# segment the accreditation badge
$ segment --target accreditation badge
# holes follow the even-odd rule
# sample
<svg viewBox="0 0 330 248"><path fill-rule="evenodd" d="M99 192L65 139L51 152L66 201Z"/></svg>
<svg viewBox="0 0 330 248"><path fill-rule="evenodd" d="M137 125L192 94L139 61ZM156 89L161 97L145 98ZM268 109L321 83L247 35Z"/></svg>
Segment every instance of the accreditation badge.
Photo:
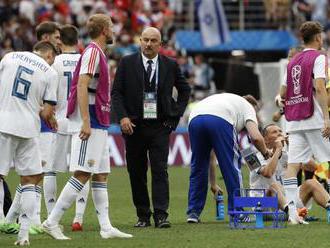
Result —
<svg viewBox="0 0 330 248"><path fill-rule="evenodd" d="M157 97L156 92L146 92L144 93L143 106L143 118L146 119L157 119Z"/></svg>

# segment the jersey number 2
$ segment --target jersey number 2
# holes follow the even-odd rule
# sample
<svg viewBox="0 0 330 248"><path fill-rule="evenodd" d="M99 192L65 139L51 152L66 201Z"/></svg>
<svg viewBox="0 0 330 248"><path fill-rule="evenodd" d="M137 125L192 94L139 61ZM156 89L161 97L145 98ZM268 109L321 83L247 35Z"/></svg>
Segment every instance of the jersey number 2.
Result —
<svg viewBox="0 0 330 248"><path fill-rule="evenodd" d="M25 73L31 75L35 72L23 66L19 66L17 70L12 91L12 96L14 96L24 100L27 100L28 93L30 88L31 82L27 80L22 78L22 74Z"/></svg>

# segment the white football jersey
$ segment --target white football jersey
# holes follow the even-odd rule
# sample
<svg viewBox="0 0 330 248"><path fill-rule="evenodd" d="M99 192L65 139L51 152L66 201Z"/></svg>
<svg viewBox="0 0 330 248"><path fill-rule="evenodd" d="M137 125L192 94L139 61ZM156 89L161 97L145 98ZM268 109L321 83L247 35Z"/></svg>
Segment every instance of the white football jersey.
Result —
<svg viewBox="0 0 330 248"><path fill-rule="evenodd" d="M254 189L268 189L270 185L274 182L278 182L278 183L282 184L283 179L285 171L287 167L288 159L288 155L286 151L282 151L282 154L278 162L276 170L272 178L267 178L258 173L260 169L263 166L267 165L270 160L265 160L261 153L259 152L258 151L257 156L261 164L261 167L252 171L250 173L250 187Z"/></svg>
<svg viewBox="0 0 330 248"><path fill-rule="evenodd" d="M39 113L44 100L56 104L56 93L58 82L58 77L55 71L46 61L36 54L29 52L12 52L5 55L0 64L0 132L9 134L25 138L30 138L38 136L40 132L40 118Z"/></svg>
<svg viewBox="0 0 330 248"><path fill-rule="evenodd" d="M59 79L58 91L57 92L58 97L56 109L56 117L58 124L58 128L57 132L63 134L68 134L68 119L66 118L67 110L67 102L70 90L71 81L73 77L73 74L81 54L75 53L64 53L56 56L53 66L53 68L57 71Z"/></svg>

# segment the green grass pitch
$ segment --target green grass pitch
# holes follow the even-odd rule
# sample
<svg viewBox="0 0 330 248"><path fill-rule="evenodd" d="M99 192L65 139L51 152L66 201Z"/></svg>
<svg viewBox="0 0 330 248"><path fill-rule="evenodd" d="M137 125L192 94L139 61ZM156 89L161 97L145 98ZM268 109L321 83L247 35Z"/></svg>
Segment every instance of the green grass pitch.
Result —
<svg viewBox="0 0 330 248"><path fill-rule="evenodd" d="M119 239L102 240L99 234L99 227L90 194L84 221L84 232L72 233L70 227L74 212L74 207L70 208L64 216L61 222L64 226L66 235L73 239L68 241L55 241L46 234L30 236L31 247L49 248L54 247L64 248L69 247L86 247L90 248L113 247L217 247L223 248L228 247L282 247L300 247L311 247L320 248L329 246L330 225L326 223L324 210L314 204L310 214L321 217L321 221L302 226L289 226L283 229L277 230L231 230L228 226L228 221L220 222L215 220L215 203L210 192L201 218L203 223L197 225L187 224L185 214L187 203L187 195L189 179L189 168L171 167L169 171L170 185L170 207L169 211L172 228L162 230L151 227L143 229L137 229L132 226L136 221L135 211L132 202L128 176L125 168L113 168L109 180L110 213L112 224L122 230L133 234L134 238L125 240ZM17 235L10 235L0 234L0 247L12 247ZM19 178L12 172L6 179L13 193ZM69 175L59 175L58 180L58 191L61 190ZM42 209L42 220L46 217L45 209L43 204ZM243 173L247 180L247 171L243 169ZM224 181L220 180L221 187Z"/></svg>

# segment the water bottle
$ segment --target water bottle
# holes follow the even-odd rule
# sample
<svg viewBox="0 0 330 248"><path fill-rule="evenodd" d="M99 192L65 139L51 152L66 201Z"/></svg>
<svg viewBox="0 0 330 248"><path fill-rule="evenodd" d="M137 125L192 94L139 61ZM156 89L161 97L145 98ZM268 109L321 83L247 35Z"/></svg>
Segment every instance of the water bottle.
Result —
<svg viewBox="0 0 330 248"><path fill-rule="evenodd" d="M216 196L216 220L224 220L224 201L223 194L220 192L218 192Z"/></svg>
<svg viewBox="0 0 330 248"><path fill-rule="evenodd" d="M330 225L330 207L327 207L326 212L327 210L327 223L329 223Z"/></svg>
<svg viewBox="0 0 330 248"><path fill-rule="evenodd" d="M263 217L261 204L262 203L258 202L256 207L255 209L256 215L255 213L256 219L256 228L264 228Z"/></svg>

